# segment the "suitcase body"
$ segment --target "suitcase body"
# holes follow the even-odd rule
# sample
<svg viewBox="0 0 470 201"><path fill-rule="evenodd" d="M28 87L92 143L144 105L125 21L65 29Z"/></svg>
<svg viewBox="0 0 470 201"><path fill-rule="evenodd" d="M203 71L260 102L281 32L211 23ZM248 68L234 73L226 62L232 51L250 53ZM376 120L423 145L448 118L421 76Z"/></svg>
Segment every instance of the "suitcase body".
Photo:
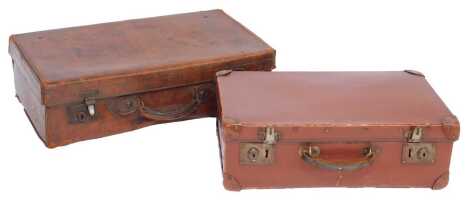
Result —
<svg viewBox="0 0 470 201"><path fill-rule="evenodd" d="M258 37L220 10L200 12L101 24L14 35L10 37L9 52L13 61L16 93L37 133L49 148L131 130L154 124L216 115L215 72L225 69L240 70L255 70L269 71L274 68L275 51Z"/></svg>
<svg viewBox="0 0 470 201"><path fill-rule="evenodd" d="M243 72L220 71L217 78L220 107L220 116L218 120L218 131L225 188L229 190L237 190L249 188L327 187L426 187L437 189L444 188L448 184L449 167L453 142L459 138L459 123L426 81L423 75L416 71L394 72Z"/></svg>

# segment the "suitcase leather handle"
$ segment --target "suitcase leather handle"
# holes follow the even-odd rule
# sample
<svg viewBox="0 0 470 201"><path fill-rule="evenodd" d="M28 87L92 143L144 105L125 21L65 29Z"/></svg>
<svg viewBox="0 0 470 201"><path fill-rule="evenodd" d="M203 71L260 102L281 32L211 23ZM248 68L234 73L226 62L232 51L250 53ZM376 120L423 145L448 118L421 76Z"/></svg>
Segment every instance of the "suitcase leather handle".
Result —
<svg viewBox="0 0 470 201"><path fill-rule="evenodd" d="M207 91L201 87L194 87L192 93L192 98L191 102L183 106L176 109L171 110L157 109L153 109L149 107L145 106L144 102L141 99L139 110L140 110L140 114L146 118L158 121L169 121L183 118L189 116L197 110L199 105L204 102Z"/></svg>
<svg viewBox="0 0 470 201"><path fill-rule="evenodd" d="M361 158L350 160L335 161L331 161L326 159L322 159L320 156L320 148L317 146L306 145L308 146L301 147L300 151L301 157L306 163L316 166L323 169L338 171L352 171L364 168L369 166L374 159L376 154L376 150L371 146L363 149L362 153L363 157Z"/></svg>

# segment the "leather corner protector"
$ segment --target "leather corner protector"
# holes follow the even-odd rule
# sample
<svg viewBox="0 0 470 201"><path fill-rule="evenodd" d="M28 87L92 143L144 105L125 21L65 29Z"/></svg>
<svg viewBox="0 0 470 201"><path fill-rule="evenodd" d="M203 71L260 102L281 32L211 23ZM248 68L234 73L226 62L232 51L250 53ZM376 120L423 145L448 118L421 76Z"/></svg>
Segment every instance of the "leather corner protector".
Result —
<svg viewBox="0 0 470 201"><path fill-rule="evenodd" d="M434 182L431 188L434 190L439 190L444 188L448 185L449 177L449 173L448 171L444 173L439 176Z"/></svg>
<svg viewBox="0 0 470 201"><path fill-rule="evenodd" d="M61 144L59 144L53 141L44 139L43 140L40 136L40 138L43 142L46 147L50 149L51 149L61 146Z"/></svg>
<svg viewBox="0 0 470 201"><path fill-rule="evenodd" d="M414 70L405 70L403 71L412 75L420 76L421 77L425 77L424 74L418 71Z"/></svg>
<svg viewBox="0 0 470 201"><path fill-rule="evenodd" d="M222 121L222 125L224 130L225 130L223 134L224 134L225 137L223 138L229 141L238 139L240 133L242 128L241 124L237 121L233 119L227 118L223 118Z"/></svg>
<svg viewBox="0 0 470 201"><path fill-rule="evenodd" d="M231 175L227 173L223 173L223 184L225 189L231 191L239 191L241 190L241 186L237 179L235 178Z"/></svg>
<svg viewBox="0 0 470 201"><path fill-rule="evenodd" d="M230 129L234 131L239 132L241 129L241 123L240 123L237 121L233 119L228 118L224 118L222 121L222 124L224 128Z"/></svg>
<svg viewBox="0 0 470 201"><path fill-rule="evenodd" d="M222 71L217 71L216 73L216 77L222 76L226 76L232 73L234 71L230 70L220 70Z"/></svg>
<svg viewBox="0 0 470 201"><path fill-rule="evenodd" d="M447 139L454 141L458 140L460 133L460 124L456 116L452 115L452 116L445 117L442 121L442 125L443 131Z"/></svg>
<svg viewBox="0 0 470 201"><path fill-rule="evenodd" d="M13 47L17 45L15 45L16 41L15 37L17 36L13 35L10 35L9 38L9 43L8 52L11 56L12 55L13 49L14 48L16 47Z"/></svg>

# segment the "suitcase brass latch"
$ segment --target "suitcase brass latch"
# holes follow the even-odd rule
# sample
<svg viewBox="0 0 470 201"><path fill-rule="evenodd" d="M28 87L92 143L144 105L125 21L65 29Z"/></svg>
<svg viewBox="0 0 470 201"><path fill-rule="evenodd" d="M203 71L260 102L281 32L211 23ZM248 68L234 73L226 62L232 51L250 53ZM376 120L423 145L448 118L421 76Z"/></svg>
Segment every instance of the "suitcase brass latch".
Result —
<svg viewBox="0 0 470 201"><path fill-rule="evenodd" d="M402 159L402 163L421 164L425 164L434 163L435 159L435 152L436 152L434 144L430 143L423 143L422 140L423 134L424 136L423 128L415 127L406 133L407 139L407 143L403 144Z"/></svg>
<svg viewBox="0 0 470 201"><path fill-rule="evenodd" d="M94 116L95 114L95 107L96 101L94 97L88 97L86 98L85 99L85 104L87 105L87 109L90 116Z"/></svg>
<svg viewBox="0 0 470 201"><path fill-rule="evenodd" d="M264 139L264 143L270 145L274 144L278 141L279 137L279 134L275 131L273 127L267 127L265 130Z"/></svg>
<svg viewBox="0 0 470 201"><path fill-rule="evenodd" d="M86 94L82 95L84 96L83 102L77 104L77 103L68 106L67 109L67 113L69 120L70 123L83 123L91 121L95 119L97 114L96 113L96 96L97 92Z"/></svg>
<svg viewBox="0 0 470 201"><path fill-rule="evenodd" d="M275 131L274 127L268 127L258 133L259 138L261 138L262 142L244 143L240 143L240 164L251 165L264 165L271 164L274 159L274 146L279 139L279 133Z"/></svg>

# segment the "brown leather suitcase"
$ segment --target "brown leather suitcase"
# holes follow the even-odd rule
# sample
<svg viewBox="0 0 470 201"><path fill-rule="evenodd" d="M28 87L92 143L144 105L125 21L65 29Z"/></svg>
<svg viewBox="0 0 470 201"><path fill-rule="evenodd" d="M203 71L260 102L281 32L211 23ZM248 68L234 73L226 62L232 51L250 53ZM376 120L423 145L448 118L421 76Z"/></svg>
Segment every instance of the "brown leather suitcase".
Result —
<svg viewBox="0 0 470 201"><path fill-rule="evenodd" d="M415 71L393 72L240 72L222 71L217 73L217 79L220 107L220 115L218 129L225 189L236 190L248 188L323 187L428 187L439 190L448 184L449 167L453 142L459 138L459 123L427 82L423 75Z"/></svg>
<svg viewBox="0 0 470 201"><path fill-rule="evenodd" d="M275 67L275 51L258 37L220 10L207 11L85 26L14 35L10 37L9 52L13 60L16 93L36 131L49 148L89 139L96 138L131 130L154 124L216 115L215 83L215 72L225 69L240 70L260 70L269 71Z"/></svg>

